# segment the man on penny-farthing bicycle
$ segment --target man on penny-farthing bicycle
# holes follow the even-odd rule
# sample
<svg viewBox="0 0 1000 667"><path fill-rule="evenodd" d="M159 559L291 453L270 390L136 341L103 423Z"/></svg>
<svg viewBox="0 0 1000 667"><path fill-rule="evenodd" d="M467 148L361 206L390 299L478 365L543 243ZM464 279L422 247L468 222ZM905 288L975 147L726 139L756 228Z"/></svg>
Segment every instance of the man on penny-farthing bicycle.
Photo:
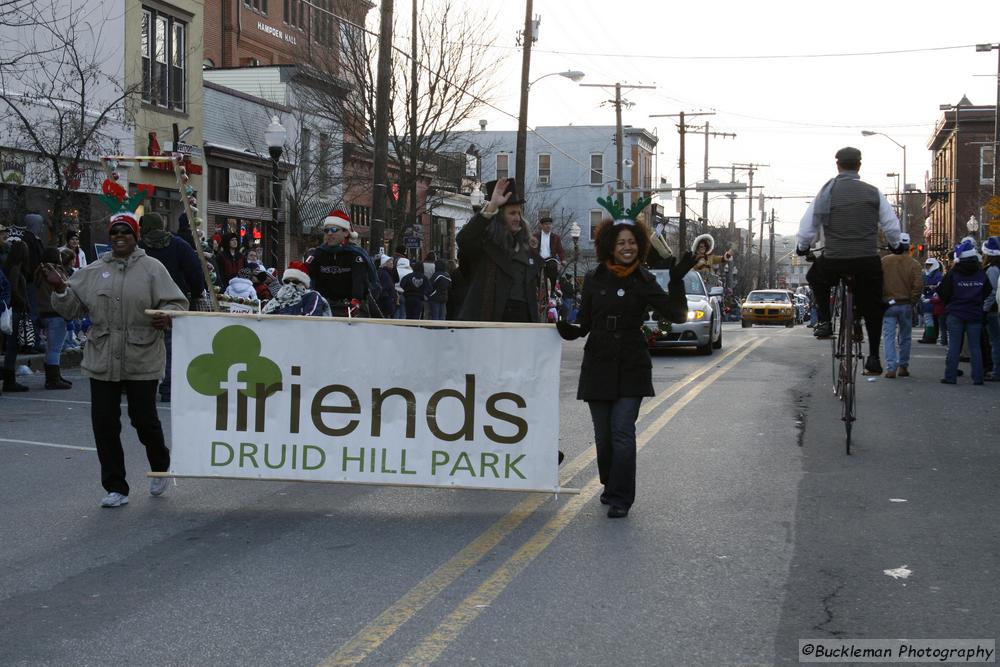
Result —
<svg viewBox="0 0 1000 667"><path fill-rule="evenodd" d="M351 222L343 211L334 210L322 221L323 243L308 254L305 260L313 288L327 300L334 316L380 316L370 312L368 298L370 291L370 273L374 271L369 258L364 250L350 242Z"/></svg>
<svg viewBox="0 0 1000 667"><path fill-rule="evenodd" d="M835 153L838 175L823 186L803 216L797 236L796 254L807 255L814 240L823 237L823 252L807 273L807 279L815 295L819 320L813 332L818 339L834 336L829 295L841 277L854 275L854 292L858 313L863 317L868 338L869 355L865 363L865 375L880 375L882 371L879 355L883 314L882 297L882 268L878 252L878 232L882 231L890 247L897 248L900 242L900 223L886 197L874 186L862 181L859 176L861 153L857 148L845 147Z"/></svg>

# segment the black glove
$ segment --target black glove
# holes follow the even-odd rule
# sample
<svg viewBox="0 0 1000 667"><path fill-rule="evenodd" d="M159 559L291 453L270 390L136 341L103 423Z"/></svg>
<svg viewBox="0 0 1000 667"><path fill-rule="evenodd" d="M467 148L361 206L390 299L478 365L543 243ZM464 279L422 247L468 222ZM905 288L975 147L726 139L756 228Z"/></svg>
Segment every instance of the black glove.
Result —
<svg viewBox="0 0 1000 667"><path fill-rule="evenodd" d="M796 256L808 256L810 249L808 246L804 248L797 245L795 250Z"/></svg>
<svg viewBox="0 0 1000 667"><path fill-rule="evenodd" d="M684 277L696 264L696 260L690 251L686 251L678 261L676 257L672 256L666 260L666 268L669 270L670 282L682 281Z"/></svg>
<svg viewBox="0 0 1000 667"><path fill-rule="evenodd" d="M574 340L580 337L581 327L570 323L564 320L558 320L556 323L556 327L558 332L563 339L569 341Z"/></svg>

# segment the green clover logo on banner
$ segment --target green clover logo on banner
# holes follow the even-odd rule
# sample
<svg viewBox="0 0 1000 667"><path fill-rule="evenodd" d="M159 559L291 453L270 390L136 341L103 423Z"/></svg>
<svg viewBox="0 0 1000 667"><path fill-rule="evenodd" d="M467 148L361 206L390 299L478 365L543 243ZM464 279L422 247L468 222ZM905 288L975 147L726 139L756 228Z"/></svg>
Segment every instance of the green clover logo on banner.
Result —
<svg viewBox="0 0 1000 667"><path fill-rule="evenodd" d="M257 335L250 329L244 326L234 325L223 328L213 337L211 353L199 355L192 360L187 369L187 380L191 387L200 394L208 396L218 396L226 392L226 386L231 367L238 364L243 369L238 372L236 378L242 385L239 393L256 398L258 387L272 387L282 382L282 375L279 366L271 360L260 355L261 343Z"/></svg>

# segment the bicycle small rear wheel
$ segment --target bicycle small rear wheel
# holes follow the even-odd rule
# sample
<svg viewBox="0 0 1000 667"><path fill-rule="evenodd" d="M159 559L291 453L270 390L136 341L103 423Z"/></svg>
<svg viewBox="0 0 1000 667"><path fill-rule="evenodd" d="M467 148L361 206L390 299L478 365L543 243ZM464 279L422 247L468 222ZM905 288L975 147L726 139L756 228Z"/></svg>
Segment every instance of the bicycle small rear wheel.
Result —
<svg viewBox="0 0 1000 667"><path fill-rule="evenodd" d="M851 455L852 429L856 416L856 376L859 363L858 359L861 352L861 344L853 338L854 323L853 300L851 291L845 291L843 306L843 314L841 325L843 335L838 339L843 341L840 351L843 356L841 367L840 385L842 405L842 417L845 429L845 450L847 455Z"/></svg>

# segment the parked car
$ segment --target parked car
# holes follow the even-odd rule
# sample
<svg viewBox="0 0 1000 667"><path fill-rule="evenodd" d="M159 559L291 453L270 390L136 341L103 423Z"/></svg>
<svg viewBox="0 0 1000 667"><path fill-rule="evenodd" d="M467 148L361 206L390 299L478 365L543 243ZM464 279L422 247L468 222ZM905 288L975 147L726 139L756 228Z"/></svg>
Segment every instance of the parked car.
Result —
<svg viewBox="0 0 1000 667"><path fill-rule="evenodd" d="M788 327L793 327L796 319L792 293L786 290L754 290L748 295L743 304L742 311L742 327L747 328L755 324L782 324Z"/></svg>
<svg viewBox="0 0 1000 667"><path fill-rule="evenodd" d="M707 288L700 275L695 271L691 271L684 277L684 282L688 306L688 320L682 324L674 324L660 320L655 311L649 311L646 325L648 347L652 350L694 346L700 354L709 355L716 349L722 349L722 310L720 300L723 293L723 287ZM668 288L669 274L668 270L651 270L661 287L666 290Z"/></svg>

